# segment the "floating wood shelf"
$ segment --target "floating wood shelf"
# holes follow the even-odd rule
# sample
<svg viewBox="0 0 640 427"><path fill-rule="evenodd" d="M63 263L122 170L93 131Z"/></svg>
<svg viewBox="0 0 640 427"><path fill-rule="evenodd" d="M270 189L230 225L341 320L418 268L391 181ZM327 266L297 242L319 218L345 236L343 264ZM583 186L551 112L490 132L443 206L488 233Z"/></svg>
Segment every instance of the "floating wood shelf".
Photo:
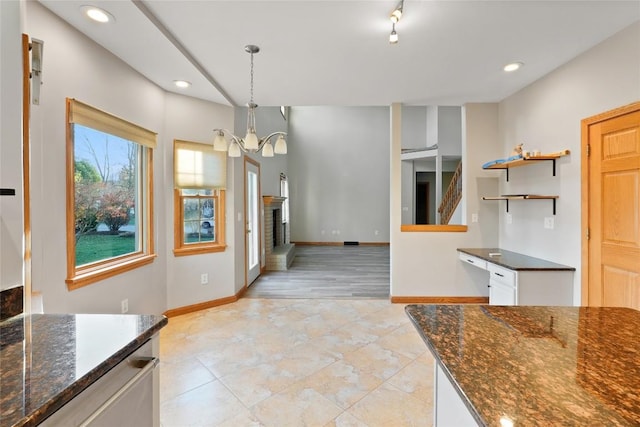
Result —
<svg viewBox="0 0 640 427"><path fill-rule="evenodd" d="M552 200L553 204L553 215L557 214L556 213L556 200L560 197L556 195L539 195L523 194L518 195L512 195L492 196L482 197L483 200L506 200L506 211L509 212L509 200Z"/></svg>
<svg viewBox="0 0 640 427"><path fill-rule="evenodd" d="M493 164L482 169L502 169L506 170L506 181L509 181L509 169L511 168L523 166L532 164L532 162L541 161L552 161L552 172L553 176L556 176L556 159L570 154L570 150L566 149L558 152L545 154L537 156L529 156L506 162Z"/></svg>

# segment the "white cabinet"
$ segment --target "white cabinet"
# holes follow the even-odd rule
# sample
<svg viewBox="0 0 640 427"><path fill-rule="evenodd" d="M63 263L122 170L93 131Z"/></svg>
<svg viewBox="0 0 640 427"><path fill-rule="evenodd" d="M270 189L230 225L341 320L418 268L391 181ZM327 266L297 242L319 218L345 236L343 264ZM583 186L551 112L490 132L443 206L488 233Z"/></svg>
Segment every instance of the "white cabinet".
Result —
<svg viewBox="0 0 640 427"><path fill-rule="evenodd" d="M487 269L487 262L484 260L480 258L460 252L459 253L459 259L464 262L482 269Z"/></svg>
<svg viewBox="0 0 640 427"><path fill-rule="evenodd" d="M142 426L155 427L159 426L159 373L157 368L158 362L158 336L156 335L99 379L44 421L40 426L47 427L77 426L88 427L138 427Z"/></svg>
<svg viewBox="0 0 640 427"><path fill-rule="evenodd" d="M434 427L474 427L478 425L454 387L438 363L434 363L434 399L435 403L434 408Z"/></svg>
<svg viewBox="0 0 640 427"><path fill-rule="evenodd" d="M532 305L573 306L573 269L563 266L567 269L559 269L560 265L554 264L552 268L505 268L504 263L504 256L495 262L459 251L459 259L466 264L488 271L488 279L485 283L489 288L489 305ZM552 264L546 261L528 257L516 253L519 260L525 259L525 261L533 260L537 262Z"/></svg>
<svg viewBox="0 0 640 427"><path fill-rule="evenodd" d="M517 291L515 286L510 285L506 285L500 282L494 280L490 280L489 285L489 305L517 305Z"/></svg>
<svg viewBox="0 0 640 427"><path fill-rule="evenodd" d="M517 278L517 272L503 268L492 263L487 263L487 269L489 272L489 305L518 305Z"/></svg>

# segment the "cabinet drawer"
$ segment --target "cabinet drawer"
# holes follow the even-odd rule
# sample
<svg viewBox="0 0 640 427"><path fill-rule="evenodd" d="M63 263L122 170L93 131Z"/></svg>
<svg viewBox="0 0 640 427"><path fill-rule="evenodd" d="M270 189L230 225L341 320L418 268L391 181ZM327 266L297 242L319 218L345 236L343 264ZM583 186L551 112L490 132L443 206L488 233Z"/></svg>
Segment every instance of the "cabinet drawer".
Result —
<svg viewBox="0 0 640 427"><path fill-rule="evenodd" d="M487 263L487 268L490 274L490 279L509 285L515 286L516 280L516 272L496 265L491 263Z"/></svg>
<svg viewBox="0 0 640 427"><path fill-rule="evenodd" d="M460 252L459 253L459 259L467 263L479 268L487 270L487 263L485 260Z"/></svg>

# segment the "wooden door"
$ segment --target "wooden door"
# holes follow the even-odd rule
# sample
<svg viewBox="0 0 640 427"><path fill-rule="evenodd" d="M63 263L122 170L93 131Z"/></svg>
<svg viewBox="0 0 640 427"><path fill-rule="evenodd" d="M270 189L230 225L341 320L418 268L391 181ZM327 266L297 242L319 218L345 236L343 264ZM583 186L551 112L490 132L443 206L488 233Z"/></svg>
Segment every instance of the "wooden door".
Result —
<svg viewBox="0 0 640 427"><path fill-rule="evenodd" d="M583 225L586 229L583 238L583 268L582 305L603 306L619 306L640 309L640 102L582 121L583 148Z"/></svg>

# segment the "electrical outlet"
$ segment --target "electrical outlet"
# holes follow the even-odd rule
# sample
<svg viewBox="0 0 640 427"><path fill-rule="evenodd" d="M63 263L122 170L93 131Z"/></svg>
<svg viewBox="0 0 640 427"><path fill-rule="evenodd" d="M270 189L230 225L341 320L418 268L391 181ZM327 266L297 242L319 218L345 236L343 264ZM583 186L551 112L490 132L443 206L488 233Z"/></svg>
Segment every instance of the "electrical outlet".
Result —
<svg viewBox="0 0 640 427"><path fill-rule="evenodd" d="M201 274L201 284L204 285L208 284L208 273L205 273Z"/></svg>
<svg viewBox="0 0 640 427"><path fill-rule="evenodd" d="M477 223L478 221L478 214L476 213L472 213L471 218L471 222L473 223Z"/></svg>
<svg viewBox="0 0 640 427"><path fill-rule="evenodd" d="M128 312L128 299L125 299L121 301L121 313L123 314Z"/></svg>
<svg viewBox="0 0 640 427"><path fill-rule="evenodd" d="M547 229L554 229L554 218L552 217L545 217L544 220L544 228Z"/></svg>
<svg viewBox="0 0 640 427"><path fill-rule="evenodd" d="M506 223L508 224L512 224L512 215L510 213L506 213Z"/></svg>

